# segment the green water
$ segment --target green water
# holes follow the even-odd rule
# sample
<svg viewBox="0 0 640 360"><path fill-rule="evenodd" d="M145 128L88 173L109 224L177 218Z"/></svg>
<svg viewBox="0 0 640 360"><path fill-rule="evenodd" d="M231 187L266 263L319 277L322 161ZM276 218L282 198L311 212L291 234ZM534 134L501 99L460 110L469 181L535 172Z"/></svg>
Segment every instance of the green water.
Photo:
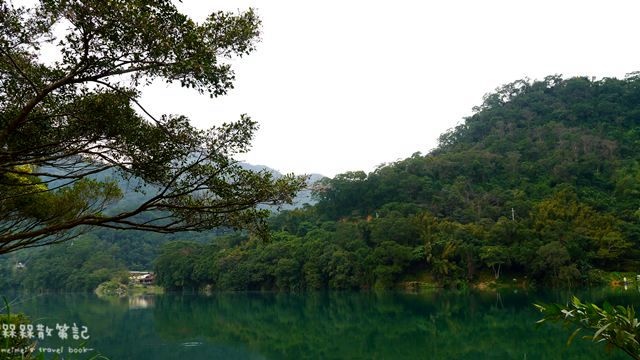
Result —
<svg viewBox="0 0 640 360"><path fill-rule="evenodd" d="M538 293L503 291L496 293L463 293L441 292L425 294L391 293L313 293L309 294L227 293L208 296L175 294L104 300L88 294L11 295L13 309L27 313L34 323L54 324L65 322L87 327L90 338L85 345L112 359L372 359L626 359L622 354L605 352L602 345L580 339L567 349L565 342L570 332L558 326L536 327L539 315L530 303L541 301L565 302L572 295L568 292ZM601 302L640 304L639 292L619 290L584 291L577 293L584 299ZM39 343L40 347L80 347L79 340L53 341L53 337Z"/></svg>

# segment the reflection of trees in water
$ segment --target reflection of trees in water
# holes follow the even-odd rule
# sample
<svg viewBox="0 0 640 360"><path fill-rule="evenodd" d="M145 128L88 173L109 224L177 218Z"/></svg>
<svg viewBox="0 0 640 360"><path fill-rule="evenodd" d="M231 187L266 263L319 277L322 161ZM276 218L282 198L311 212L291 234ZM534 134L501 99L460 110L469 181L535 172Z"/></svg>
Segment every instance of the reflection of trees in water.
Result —
<svg viewBox="0 0 640 360"><path fill-rule="evenodd" d="M40 322L49 324L59 322L63 323L75 322L79 324L81 323L89 328L91 334L95 333L106 334L111 333L113 328L122 322L122 317L126 312L128 307L125 299L113 298L109 298L101 299L92 294L76 293L68 294L19 295L20 300L16 308L25 313L35 322Z"/></svg>
<svg viewBox="0 0 640 360"><path fill-rule="evenodd" d="M114 297L98 298L92 294L46 294L46 295L30 297L25 295L19 307L20 311L29 315L35 323L39 322L53 325L57 322L81 324L88 327L91 338L85 347L93 348L112 359L142 358L159 358L165 348L142 347L140 339L155 337L153 313L149 311L129 311L129 298L118 298ZM73 342L65 341L62 345L74 346ZM48 343L41 343L43 347ZM158 356L154 357L154 351Z"/></svg>
<svg viewBox="0 0 640 360"><path fill-rule="evenodd" d="M209 296L167 294L155 297L154 308L131 310L129 298L99 299L91 295L80 294L22 297L18 306L11 308L27 313L31 319L48 323L59 321L81 323L89 327L91 338L89 345L112 359L196 359L297 358L361 358L508 359L551 359L601 359L604 353L597 346L581 340L568 349L565 345L567 333L562 327L547 327L537 330L534 323L541 317L532 306L533 302L564 302L572 294L556 292L539 296L501 292L502 303L497 302L497 293L459 294L436 292L427 294L369 293L333 293L302 294L250 293L228 293ZM576 295L600 304L605 298L614 303L630 303L629 292L593 291ZM197 344L190 348L184 344Z"/></svg>
<svg viewBox="0 0 640 360"><path fill-rule="evenodd" d="M204 338L216 343L245 346L270 358L424 358L426 354L431 358L475 359L480 358L555 358L602 359L601 350L586 342L572 348L565 348L566 332L559 328L536 330L535 323L539 316L531 305L533 299L525 294L502 294L502 303L496 303L496 293L461 295L446 293L417 294L333 293L297 294L229 293L210 296L167 295L158 297L154 313L157 330L165 339L178 340Z"/></svg>

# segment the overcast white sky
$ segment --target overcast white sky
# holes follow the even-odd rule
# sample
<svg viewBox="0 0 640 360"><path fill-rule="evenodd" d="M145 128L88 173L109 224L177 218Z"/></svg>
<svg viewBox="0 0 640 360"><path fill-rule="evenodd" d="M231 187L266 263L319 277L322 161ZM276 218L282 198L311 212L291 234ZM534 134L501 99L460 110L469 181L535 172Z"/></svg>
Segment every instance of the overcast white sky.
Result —
<svg viewBox="0 0 640 360"><path fill-rule="evenodd" d="M185 0L178 6L199 21L214 9L239 10L254 6L263 21L262 40L256 52L236 63L236 87L226 96L212 100L185 90L156 86L145 91L143 102L156 113L180 113L188 115L199 128L237 119L245 112L261 124L250 152L239 157L250 163L267 165L283 172L334 174L352 170L372 171L380 164L404 158L418 151L425 153L436 146L438 136L470 115L472 107L481 103L483 95L501 85L525 77L539 79L551 74L621 77L640 68L640 2L634 1L414 1L303 1L286 0L252 1L248 0L220 1Z"/></svg>

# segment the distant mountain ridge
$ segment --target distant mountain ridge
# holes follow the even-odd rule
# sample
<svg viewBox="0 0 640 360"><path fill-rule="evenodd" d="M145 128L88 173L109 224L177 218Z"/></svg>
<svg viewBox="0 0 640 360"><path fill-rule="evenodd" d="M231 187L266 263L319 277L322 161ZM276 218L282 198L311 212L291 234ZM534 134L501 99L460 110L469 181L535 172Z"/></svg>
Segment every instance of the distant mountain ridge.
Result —
<svg viewBox="0 0 640 360"><path fill-rule="evenodd" d="M141 180L134 178L127 180L122 178L115 169L111 169L89 176L91 178L103 181L108 178L115 179L123 192L123 198L109 211L116 211L128 209L152 196L154 190L149 185L141 184ZM301 207L306 204L313 205L318 201L313 198L310 186L319 180L326 177L316 173L308 174L309 178L307 181L308 186L297 194L292 204L284 204L280 207L276 206L264 206L267 208L275 210L292 209ZM244 162L237 163L244 169L256 172L265 171L272 173L275 179L283 176L282 172L265 165L256 165ZM62 174L62 171L53 167L42 168L42 172L46 172L54 174ZM60 179L49 183L50 188L56 187L66 183ZM143 192L132 190L135 188L140 188Z"/></svg>
<svg viewBox="0 0 640 360"><path fill-rule="evenodd" d="M308 178L307 183L307 187L299 192L295 198L292 204L285 204L279 207L280 210L289 210L302 207L306 204L313 205L317 203L317 199L314 198L311 189L312 185L322 179L326 178L325 176L317 173L307 174ZM256 165L243 162L238 163L242 168L256 172L265 170L273 174L275 178L283 176L282 172L264 165Z"/></svg>

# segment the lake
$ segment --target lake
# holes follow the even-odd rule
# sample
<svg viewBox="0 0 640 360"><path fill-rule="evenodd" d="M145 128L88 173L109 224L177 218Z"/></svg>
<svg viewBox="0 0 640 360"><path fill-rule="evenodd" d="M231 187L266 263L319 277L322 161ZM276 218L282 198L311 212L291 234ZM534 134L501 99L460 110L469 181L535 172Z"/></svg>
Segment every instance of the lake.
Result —
<svg viewBox="0 0 640 360"><path fill-rule="evenodd" d="M357 293L339 292L295 294L267 293L224 293L207 296L192 294L170 294L113 299L102 299L90 294L11 295L12 311L22 311L29 315L33 323L54 328L56 324L67 323L69 339L59 340L56 330L37 345L45 351L93 349L112 360L123 359L457 359L627 359L621 352L605 353L602 345L578 338L567 348L566 341L571 332L559 326L535 326L540 315L531 304L539 301L564 303L572 294L568 292L532 292L507 290L496 292L458 292L442 291L430 293L368 292ZM607 299L613 304L638 304L640 293L636 290L601 289L577 292L582 299L601 302ZM73 358L88 359L87 354ZM85 343L80 336L89 337ZM78 332L71 330L74 323ZM72 340L74 333L79 340Z"/></svg>

